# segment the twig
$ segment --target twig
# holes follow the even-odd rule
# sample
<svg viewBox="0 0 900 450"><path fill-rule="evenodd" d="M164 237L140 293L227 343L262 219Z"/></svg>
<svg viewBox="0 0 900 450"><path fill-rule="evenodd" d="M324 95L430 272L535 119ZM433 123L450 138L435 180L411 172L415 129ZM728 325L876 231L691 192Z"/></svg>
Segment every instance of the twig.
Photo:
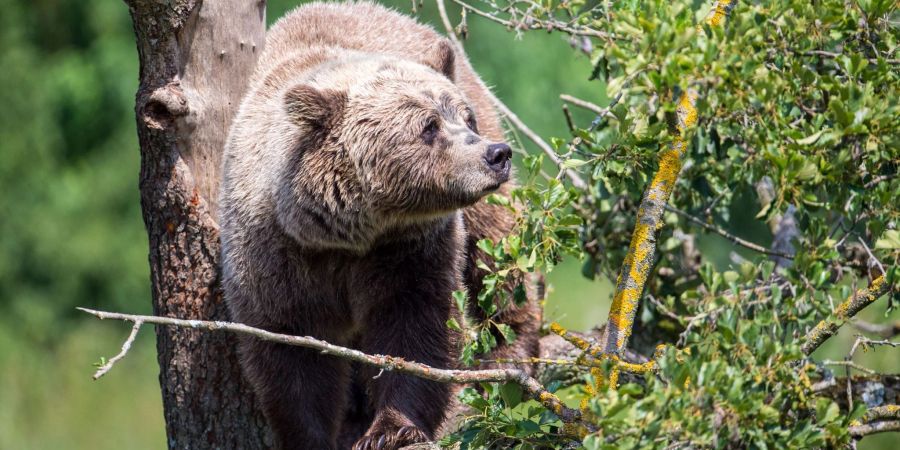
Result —
<svg viewBox="0 0 900 450"><path fill-rule="evenodd" d="M394 371L441 383L516 382L535 399L565 422L578 424L592 431L596 430L596 426L584 420L580 411L565 406L558 397L548 391L536 380L520 369L507 368L501 369L474 370L442 369L388 355L371 355L352 349L335 345L312 337L279 334L237 323L217 321L186 320L166 317L135 315L93 310L84 308L77 309L103 319L109 319L134 322L132 333L126 344L130 345L140 326L144 323L214 331L225 331L252 336L261 340L313 349L325 354L377 367L387 371ZM107 363L110 367L128 351L124 344L123 351Z"/></svg>
<svg viewBox="0 0 900 450"><path fill-rule="evenodd" d="M748 241L736 236L721 228L707 223L700 219L670 205L666 205L665 209L676 214L705 229L720 235L733 243L757 252L772 256L776 256L784 258L793 259L794 255L768 249L760 245Z"/></svg>
<svg viewBox="0 0 900 450"><path fill-rule="evenodd" d="M507 119L511 123L517 128L546 154L551 161L569 178L573 186L581 190L585 190L588 186L578 174L563 168L561 160L552 147L533 131L489 89L479 77L475 77L474 79L489 97L491 101L495 106ZM457 51L460 52L461 60L471 68L471 64L465 56L465 51L455 32L447 14L444 0L436 0L439 13L447 34L452 43L455 45ZM453 1L463 4L457 0Z"/></svg>
<svg viewBox="0 0 900 450"><path fill-rule="evenodd" d="M562 108L563 112L566 120L567 126L570 132L574 134L575 130L574 122L570 111L567 105L563 103Z"/></svg>
<svg viewBox="0 0 900 450"><path fill-rule="evenodd" d="M592 121L587 131L594 131L600 124L603 118L608 115L612 108L616 106L623 96L623 92L619 92L611 101L609 105L600 112L602 113L598 113Z"/></svg>
<svg viewBox="0 0 900 450"><path fill-rule="evenodd" d="M573 35L594 37L604 39L616 38L608 33L590 28L574 28L557 21L551 21L545 22L536 18L529 24L517 22L513 22L490 14L459 0L452 0L466 10L475 13L475 14L510 28L518 30L522 29L533 30L545 30L549 31L558 30Z"/></svg>
<svg viewBox="0 0 900 450"><path fill-rule="evenodd" d="M492 359L481 359L475 360L476 364L488 363L489 364L503 364L526 365L535 365L539 364L548 365L571 366L576 366L591 367L591 364L585 364L576 360L568 359L557 359L533 357L527 357L529 358L515 359L504 358Z"/></svg>
<svg viewBox="0 0 900 450"><path fill-rule="evenodd" d="M880 345L889 346L893 348L900 347L900 342L896 342L885 339L883 340L875 340L869 339L863 336L858 335L853 347L854 353L856 348L859 344L866 350L871 346L876 346Z"/></svg>
<svg viewBox="0 0 900 450"><path fill-rule="evenodd" d="M798 53L805 56L818 56L827 58L831 59L835 59L843 55L841 53L824 51L820 50L815 50L798 52L792 49L791 51L794 53ZM885 59L886 63L894 65L896 64L900 64L900 59ZM877 58L868 58L869 63L877 64Z"/></svg>
<svg viewBox="0 0 900 450"><path fill-rule="evenodd" d="M875 324L856 319L850 323L856 328L863 332L877 335L885 339L900 335L900 321L896 321L892 323L884 324Z"/></svg>
<svg viewBox="0 0 900 450"><path fill-rule="evenodd" d="M857 236L858 241L862 244L863 247L870 259L867 263L867 266L871 267L873 264L880 270L880 274L883 275L886 273L884 268L881 262L876 258L863 238L859 236Z"/></svg>
<svg viewBox="0 0 900 450"><path fill-rule="evenodd" d="M100 366L93 376L94 381L98 379L107 373L113 366L113 365L124 357L130 349L144 321L139 320L135 320L130 334L123 344L119 353L110 359L104 364Z"/></svg>
<svg viewBox="0 0 900 450"><path fill-rule="evenodd" d="M889 291L892 287L885 281L884 274L872 281L868 288L858 290L836 308L832 316L820 321L807 335L806 341L801 347L804 354L809 355L819 347L828 339L836 333L845 321L853 317L860 311Z"/></svg>
<svg viewBox="0 0 900 450"><path fill-rule="evenodd" d="M830 365L843 366L852 368L860 371L870 375L878 374L874 370L861 366L857 364L852 361L847 361L823 360L821 364Z"/></svg>
<svg viewBox="0 0 900 450"><path fill-rule="evenodd" d="M875 177L864 185L864 189L868 190L869 189L873 188L882 182L897 176L897 174L888 174L886 175L880 175Z"/></svg>
<svg viewBox="0 0 900 450"><path fill-rule="evenodd" d="M611 109L616 106L623 96L623 92L619 92L610 102L608 106L604 108L602 108L595 104L561 93L560 98L564 101L570 102L574 105L590 110L597 114L590 124L587 130L589 132L593 132L600 124L603 118L610 114ZM582 139L579 135L570 143L570 147L575 147L581 144ZM637 71L636 73L631 76L637 75Z"/></svg>
<svg viewBox="0 0 900 450"><path fill-rule="evenodd" d="M572 104L581 108L589 110L599 115L603 115L604 116L609 113L609 108L603 108L591 102L574 97L570 95L565 94L561 94L560 99L568 103Z"/></svg>

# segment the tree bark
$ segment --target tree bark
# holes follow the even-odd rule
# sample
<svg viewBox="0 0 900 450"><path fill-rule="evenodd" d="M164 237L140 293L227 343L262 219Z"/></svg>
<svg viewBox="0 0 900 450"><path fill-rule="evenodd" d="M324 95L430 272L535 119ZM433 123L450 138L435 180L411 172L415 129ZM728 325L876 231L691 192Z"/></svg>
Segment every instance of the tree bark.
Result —
<svg viewBox="0 0 900 450"><path fill-rule="evenodd" d="M136 97L136 111L141 157L140 187L143 216L148 233L153 305L155 315L188 319L229 320L219 285L219 238L216 213L221 154L231 120L245 90L265 40L265 0L126 0L133 20L140 61L140 84ZM157 347L168 447L173 449L228 448L254 449L271 447L271 437L251 390L240 374L233 335L163 327L157 329Z"/></svg>

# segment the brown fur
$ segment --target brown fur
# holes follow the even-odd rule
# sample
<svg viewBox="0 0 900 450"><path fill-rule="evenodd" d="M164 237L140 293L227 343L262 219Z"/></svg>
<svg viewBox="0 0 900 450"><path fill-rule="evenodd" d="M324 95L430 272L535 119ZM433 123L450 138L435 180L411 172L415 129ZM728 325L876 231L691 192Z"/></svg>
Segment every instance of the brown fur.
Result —
<svg viewBox="0 0 900 450"><path fill-rule="evenodd" d="M485 164L485 147L504 138L496 115L468 62L454 53L449 43L429 28L371 3L311 4L293 11L272 27L249 91L234 121L226 148L221 207L224 291L234 320L280 333L311 336L371 353L389 354L439 367L453 367L457 337L444 324L454 314L450 293L465 286L473 293L479 291L483 275L474 263L481 256L473 243L486 236L496 240L510 231L514 221L509 213L478 200L492 190L508 191L504 173ZM240 340L241 363L282 448L321 449L353 447L358 450L390 448L434 438L452 399L447 385L387 372L376 378L377 371L305 349L247 339ZM539 318L533 301L522 308L511 308L500 315L520 336L515 345L501 347L496 354L507 358L536 355ZM469 128L472 113L477 119L478 135ZM425 133L431 122L438 124L436 133Z"/></svg>

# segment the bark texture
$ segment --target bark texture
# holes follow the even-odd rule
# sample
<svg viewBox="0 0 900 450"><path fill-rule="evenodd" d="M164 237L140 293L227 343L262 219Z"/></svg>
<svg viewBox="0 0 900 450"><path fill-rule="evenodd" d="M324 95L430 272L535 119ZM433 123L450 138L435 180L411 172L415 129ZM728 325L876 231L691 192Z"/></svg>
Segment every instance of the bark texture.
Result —
<svg viewBox="0 0 900 450"><path fill-rule="evenodd" d="M185 319L228 320L219 285L219 239L215 213L222 149L229 126L265 41L265 1L252 0L126 0L133 20L140 61L140 86L136 96L136 111L141 157L140 189L144 221L148 232L154 314ZM157 328L157 344L168 447L173 449L228 448L254 449L270 447L271 441L265 421L257 409L251 388L243 381L236 358L234 336L186 329Z"/></svg>

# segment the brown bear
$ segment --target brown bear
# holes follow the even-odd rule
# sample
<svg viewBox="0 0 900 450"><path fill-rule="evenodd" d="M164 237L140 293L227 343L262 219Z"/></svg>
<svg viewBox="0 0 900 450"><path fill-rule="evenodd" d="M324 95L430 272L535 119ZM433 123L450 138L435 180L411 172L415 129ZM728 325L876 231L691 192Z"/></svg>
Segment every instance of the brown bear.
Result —
<svg viewBox="0 0 900 450"><path fill-rule="evenodd" d="M455 366L457 338L445 323L455 314L451 293L463 288L477 294L484 274L475 264L482 255L473 244L484 237L497 240L509 232L515 220L510 213L480 200L490 192L508 193L511 152L485 89L464 57L456 55L450 42L412 19L371 3L314 3L293 10L272 27L246 95L233 122L226 146L220 212L224 294L234 320L275 332L314 337L374 354L388 354L442 368ZM280 448L327 449L352 447L356 450L392 448L433 439L446 414L452 396L449 386L400 374L353 366L341 359L305 349L244 338L238 342L242 368L255 391ZM522 307L510 306L494 319L509 324L520 337L511 345L501 345L492 356L516 358L537 355L538 309L533 298Z"/></svg>

